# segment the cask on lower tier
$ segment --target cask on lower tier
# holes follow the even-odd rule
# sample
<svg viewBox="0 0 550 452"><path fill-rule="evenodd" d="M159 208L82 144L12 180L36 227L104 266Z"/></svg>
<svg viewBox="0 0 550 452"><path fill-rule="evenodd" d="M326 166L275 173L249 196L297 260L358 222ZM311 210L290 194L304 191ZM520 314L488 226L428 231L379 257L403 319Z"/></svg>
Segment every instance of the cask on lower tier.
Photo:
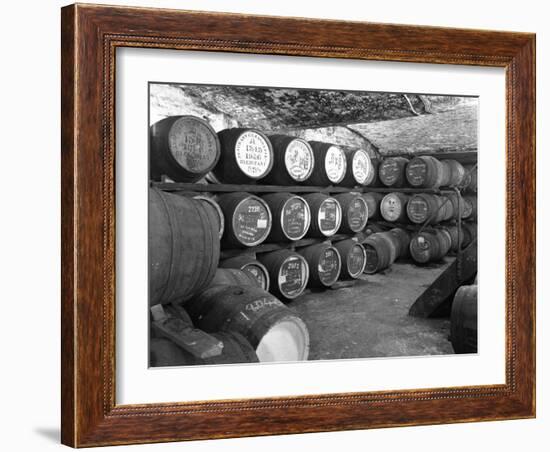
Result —
<svg viewBox="0 0 550 452"><path fill-rule="evenodd" d="M335 198L319 193L308 194L303 197L309 205L311 216L311 221L308 236L322 238L332 236L339 230L342 220L342 209L339 202Z"/></svg>
<svg viewBox="0 0 550 452"><path fill-rule="evenodd" d="M258 260L267 268L270 278L270 287L269 291L276 296L286 300L291 300L301 295L307 286L309 277L309 267L304 257L294 251L286 250L279 250L266 253L258 254Z"/></svg>
<svg viewBox="0 0 550 452"><path fill-rule="evenodd" d="M461 286L456 293L452 304L451 313L451 328L450 337L453 348L456 353L477 353L478 319L477 285L472 285L468 286Z"/></svg>
<svg viewBox="0 0 550 452"><path fill-rule="evenodd" d="M411 236L405 229L401 228L394 228L387 231L397 239L397 258L406 258L410 256L409 248Z"/></svg>
<svg viewBox="0 0 550 452"><path fill-rule="evenodd" d="M220 158L218 163L213 170L213 175L217 181L224 183L245 184L252 183L261 179L268 175L272 168L274 155L272 146L268 137L260 131L255 129L236 128L222 130L218 134L221 149Z"/></svg>
<svg viewBox="0 0 550 452"><path fill-rule="evenodd" d="M220 143L216 133L209 123L200 118L192 116L173 116L164 119L152 125L150 129L150 162L151 178L159 181L164 174L176 182L194 182L198 180L215 167L220 157Z"/></svg>
<svg viewBox="0 0 550 452"><path fill-rule="evenodd" d="M234 332L243 336L254 348L260 362L293 361L307 360L309 352L309 334L305 323L279 300L269 293L259 288L248 286L228 286L218 285L209 288L190 301L186 307L196 327L209 333L224 332Z"/></svg>
<svg viewBox="0 0 550 452"><path fill-rule="evenodd" d="M265 290L269 290L270 281L268 272L264 265L259 262L254 255L244 254L223 260L219 264L221 268L231 268L241 270L247 273L255 279L258 286Z"/></svg>
<svg viewBox="0 0 550 452"><path fill-rule="evenodd" d="M331 245L325 243L321 243L301 248L298 251L307 261L309 268L309 278L308 287L329 287L337 281L341 270L341 258L336 248Z"/></svg>
<svg viewBox="0 0 550 452"><path fill-rule="evenodd" d="M310 141L309 143L314 153L315 163L313 172L307 182L308 185L315 186L325 186L336 185L342 182L346 173L347 164L346 157L343 150L336 145L317 141Z"/></svg>
<svg viewBox="0 0 550 452"><path fill-rule="evenodd" d="M342 212L342 221L339 230L340 233L357 233L362 231L366 226L368 219L368 205L362 196L357 193L342 193L334 196L340 205Z"/></svg>
<svg viewBox="0 0 550 452"><path fill-rule="evenodd" d="M308 204L302 197L288 193L274 193L263 196L262 198L268 205L272 215L272 224L271 231L267 240L270 242L286 242L299 240L305 236L310 226L311 220L311 212Z"/></svg>
<svg viewBox="0 0 550 452"><path fill-rule="evenodd" d="M450 250L452 243L450 235L445 230L435 229L430 231L426 230L421 232L413 237L410 243L410 253L412 258L418 263L426 263L441 260Z"/></svg>
<svg viewBox="0 0 550 452"><path fill-rule="evenodd" d="M361 194L367 204L368 212L368 220L376 220L380 219L380 204L384 196L383 194L374 192L369 192Z"/></svg>
<svg viewBox="0 0 550 452"><path fill-rule="evenodd" d="M351 239L346 239L334 243L333 245L341 256L341 279L356 279L363 273L366 263L366 251L362 244L355 240Z"/></svg>
<svg viewBox="0 0 550 452"><path fill-rule="evenodd" d="M259 361L256 351L242 335L234 332L212 333L212 335L223 343L223 347L221 355L208 358L199 358L192 355L168 339L162 338L151 338L150 347L150 364L152 367L175 366L196 365L219 364L254 363Z"/></svg>
<svg viewBox="0 0 550 452"><path fill-rule="evenodd" d="M149 189L149 299L151 305L186 300L208 286L214 276L218 264L220 252L219 229L219 217L215 210L209 203L178 195L167 193L154 189Z"/></svg>
<svg viewBox="0 0 550 452"><path fill-rule="evenodd" d="M273 166L271 170L262 180L262 184L287 185L294 185L306 182L311 175L315 165L315 159L313 151L309 143L302 139L290 136L282 135L269 135L269 139L273 148L274 154Z"/></svg>
<svg viewBox="0 0 550 452"><path fill-rule="evenodd" d="M424 193L420 193L412 196L409 200L407 206L407 216L412 223L421 224L428 222L428 224L436 224L446 220L450 220L453 216L453 205L451 200L445 196L441 196Z"/></svg>
<svg viewBox="0 0 550 452"><path fill-rule="evenodd" d="M216 212L218 216L219 224L219 235L220 240L222 238L225 226L225 218L220 206L212 197L203 195L197 195L192 198L209 204L213 207Z"/></svg>
<svg viewBox="0 0 550 452"><path fill-rule="evenodd" d="M402 193L395 192L385 195L380 204L380 209L381 215L387 222L396 222L400 223L404 222L408 222L407 217L407 207L410 197Z"/></svg>
<svg viewBox="0 0 550 452"><path fill-rule="evenodd" d="M465 176L465 169L462 164L455 160L447 159L442 161L443 164L448 166L449 170L449 182L443 185L454 187L459 187L461 184Z"/></svg>
<svg viewBox="0 0 550 452"><path fill-rule="evenodd" d="M406 167L409 161L407 158L401 157L387 157L380 163L378 172L380 180L385 186L399 188L405 186L407 181L405 173L406 171Z"/></svg>
<svg viewBox="0 0 550 452"><path fill-rule="evenodd" d="M360 186L366 186L372 183L375 177L374 170L370 157L366 150L363 149L345 150L346 158L346 173L341 185L349 187Z"/></svg>
<svg viewBox="0 0 550 452"><path fill-rule="evenodd" d="M224 215L226 222L222 243L225 248L238 248L255 246L261 244L268 236L271 230L272 218L271 212L265 201L258 197L244 192L235 192L222 195L218 197L218 203Z"/></svg>
<svg viewBox="0 0 550 452"><path fill-rule="evenodd" d="M376 273L390 267L397 258L400 246L397 238L388 232L380 232L369 235L362 243L366 252L366 262L364 272L370 274Z"/></svg>

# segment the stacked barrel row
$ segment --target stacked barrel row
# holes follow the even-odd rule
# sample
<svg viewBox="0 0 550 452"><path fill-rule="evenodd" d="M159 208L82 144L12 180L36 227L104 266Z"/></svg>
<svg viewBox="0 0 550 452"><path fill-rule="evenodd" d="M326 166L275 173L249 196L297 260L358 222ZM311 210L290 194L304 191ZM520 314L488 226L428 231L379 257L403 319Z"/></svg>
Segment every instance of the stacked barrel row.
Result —
<svg viewBox="0 0 550 452"><path fill-rule="evenodd" d="M362 186L372 186L377 184L377 165L364 149L345 150L334 144L317 141L307 141L300 138L278 134L268 135L257 129L243 128L226 129L216 133L206 120L192 116L176 116L166 118L156 123L151 128L150 141L150 167L152 180L159 180L164 176L176 182L195 182L204 178L211 183L242 184L332 186L338 185L347 187Z"/></svg>

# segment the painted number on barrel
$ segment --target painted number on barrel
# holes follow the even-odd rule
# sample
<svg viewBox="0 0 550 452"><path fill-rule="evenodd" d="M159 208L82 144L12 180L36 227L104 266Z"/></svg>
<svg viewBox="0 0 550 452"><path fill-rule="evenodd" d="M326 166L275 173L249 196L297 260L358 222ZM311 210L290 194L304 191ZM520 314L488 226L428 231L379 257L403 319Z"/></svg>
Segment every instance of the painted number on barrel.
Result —
<svg viewBox="0 0 550 452"><path fill-rule="evenodd" d="M272 157L268 143L261 135L253 131L247 131L240 135L235 146L235 155L237 163L239 167L245 175L254 178L259 178L265 176L271 164Z"/></svg>
<svg viewBox="0 0 550 452"><path fill-rule="evenodd" d="M180 118L171 126L168 136L169 148L171 153L180 166L191 172L196 173L201 173L209 169L214 163L218 154L218 145L216 135L204 124L193 118Z"/></svg>
<svg viewBox="0 0 550 452"><path fill-rule="evenodd" d="M253 198L248 198L241 202L236 208L234 216L234 228L235 234L242 243L246 245L251 245L263 239L268 234L269 218L269 212L261 202Z"/></svg>
<svg viewBox="0 0 550 452"><path fill-rule="evenodd" d="M281 292L285 295L290 297L298 294L302 292L306 282L306 268L304 263L299 257L290 257L282 264L279 275L279 285Z"/></svg>

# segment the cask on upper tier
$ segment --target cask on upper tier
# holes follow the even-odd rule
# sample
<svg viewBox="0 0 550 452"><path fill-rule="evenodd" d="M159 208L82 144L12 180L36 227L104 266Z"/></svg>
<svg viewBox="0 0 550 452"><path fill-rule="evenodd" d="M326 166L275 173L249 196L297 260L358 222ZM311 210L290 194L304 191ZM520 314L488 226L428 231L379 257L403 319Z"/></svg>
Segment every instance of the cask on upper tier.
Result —
<svg viewBox="0 0 550 452"><path fill-rule="evenodd" d="M407 158L401 157L387 157L380 163L378 171L380 181L386 186L399 188L406 185L406 178L405 174L407 165L409 161Z"/></svg>
<svg viewBox="0 0 550 452"><path fill-rule="evenodd" d="M222 130L218 133L221 149L220 160L213 170L213 175L217 181L223 183L246 184L255 182L265 177L272 170L274 155L272 145L268 137L262 132L256 129L236 128Z"/></svg>
<svg viewBox="0 0 550 452"><path fill-rule="evenodd" d="M306 182L312 174L315 163L315 159L313 151L309 143L302 139L290 136L282 135L269 135L269 139L273 148L274 154L273 166L271 170L262 180L262 184L287 185L294 185Z"/></svg>
<svg viewBox="0 0 550 452"><path fill-rule="evenodd" d="M176 182L194 182L198 180L215 167L220 157L220 143L217 135L213 128L207 122L200 118L192 116L173 116L164 119L152 125L150 129L150 164L151 178L159 181L164 174Z"/></svg>
<svg viewBox="0 0 550 452"><path fill-rule="evenodd" d="M369 155L364 149L356 149L354 150L349 150L345 151L346 157L346 174L341 185L350 187L359 186L367 186L373 182L375 175L374 171L375 171Z"/></svg>
<svg viewBox="0 0 550 452"><path fill-rule="evenodd" d="M342 182L345 176L347 167L346 157L343 150L336 145L317 141L310 141L309 143L314 153L315 163L313 172L307 181L307 184L313 186L325 186L336 185Z"/></svg>

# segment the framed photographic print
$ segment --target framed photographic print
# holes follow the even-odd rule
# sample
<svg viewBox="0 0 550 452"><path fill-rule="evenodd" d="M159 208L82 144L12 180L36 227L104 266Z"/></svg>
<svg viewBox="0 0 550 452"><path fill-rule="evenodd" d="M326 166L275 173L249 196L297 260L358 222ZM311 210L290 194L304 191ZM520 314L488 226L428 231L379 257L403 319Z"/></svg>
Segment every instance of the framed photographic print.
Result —
<svg viewBox="0 0 550 452"><path fill-rule="evenodd" d="M521 418L535 416L535 38L532 34L75 4L62 8L62 443L78 447Z"/></svg>

